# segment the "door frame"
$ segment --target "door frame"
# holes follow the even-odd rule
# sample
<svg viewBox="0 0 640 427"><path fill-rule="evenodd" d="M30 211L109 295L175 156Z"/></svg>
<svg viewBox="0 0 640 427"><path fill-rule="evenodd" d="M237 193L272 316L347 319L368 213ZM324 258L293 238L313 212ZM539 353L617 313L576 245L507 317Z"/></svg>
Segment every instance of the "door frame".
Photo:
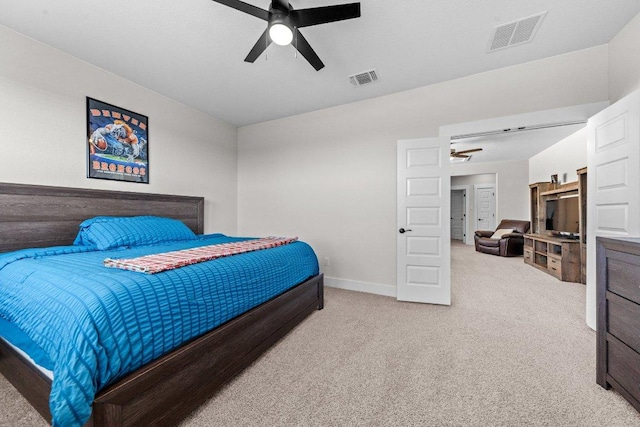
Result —
<svg viewBox="0 0 640 427"><path fill-rule="evenodd" d="M464 219L463 225L464 243L468 245L472 245L474 243L470 232L469 233L470 203L468 202L469 198L468 195L470 191L470 185L451 185L451 191L456 190L463 190L465 221Z"/></svg>

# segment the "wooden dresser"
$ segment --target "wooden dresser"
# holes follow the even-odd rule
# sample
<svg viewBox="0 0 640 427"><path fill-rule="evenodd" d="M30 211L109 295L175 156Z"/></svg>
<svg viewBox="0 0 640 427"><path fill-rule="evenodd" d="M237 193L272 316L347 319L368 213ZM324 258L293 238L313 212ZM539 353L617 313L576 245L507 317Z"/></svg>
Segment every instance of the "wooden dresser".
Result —
<svg viewBox="0 0 640 427"><path fill-rule="evenodd" d="M640 242L640 238L604 238L598 237L597 243L597 383L607 389L612 387L640 411Z"/></svg>

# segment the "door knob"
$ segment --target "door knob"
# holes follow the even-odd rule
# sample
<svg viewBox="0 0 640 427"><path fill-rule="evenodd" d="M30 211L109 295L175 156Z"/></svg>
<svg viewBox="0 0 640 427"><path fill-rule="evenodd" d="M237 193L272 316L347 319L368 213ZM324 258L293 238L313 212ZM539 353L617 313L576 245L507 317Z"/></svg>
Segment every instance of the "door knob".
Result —
<svg viewBox="0 0 640 427"><path fill-rule="evenodd" d="M399 231L399 233L403 234L404 233L409 231L413 231L411 229L407 229L405 230L404 228L400 228Z"/></svg>

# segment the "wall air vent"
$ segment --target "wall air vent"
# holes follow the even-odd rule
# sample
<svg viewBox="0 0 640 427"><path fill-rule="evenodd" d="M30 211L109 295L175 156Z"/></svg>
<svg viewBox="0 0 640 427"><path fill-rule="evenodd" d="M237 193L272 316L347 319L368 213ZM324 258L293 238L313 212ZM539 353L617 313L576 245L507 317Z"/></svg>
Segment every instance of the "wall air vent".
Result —
<svg viewBox="0 0 640 427"><path fill-rule="evenodd" d="M536 33L547 11L541 13L508 23L495 27L493 36L489 43L487 51L490 52L526 43L531 41Z"/></svg>
<svg viewBox="0 0 640 427"><path fill-rule="evenodd" d="M349 80L354 87L356 87L368 84L373 83L379 80L379 78L376 70L372 69L367 71L349 76Z"/></svg>

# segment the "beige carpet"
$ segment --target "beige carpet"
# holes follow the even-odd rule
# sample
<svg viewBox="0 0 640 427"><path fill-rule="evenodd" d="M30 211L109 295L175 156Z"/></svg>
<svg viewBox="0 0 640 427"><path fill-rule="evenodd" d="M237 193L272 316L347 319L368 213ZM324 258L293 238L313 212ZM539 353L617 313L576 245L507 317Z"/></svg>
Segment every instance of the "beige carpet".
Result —
<svg viewBox="0 0 640 427"><path fill-rule="evenodd" d="M523 263L522 258L505 258L475 253L471 247L455 244L452 249L453 306L445 307L397 302L392 298L327 288L325 310L315 313L187 420L183 426L267 426L290 425L317 426L386 425L469 426L640 426L640 415L615 392L604 390L595 383L595 333L585 325L585 289L583 285L561 282ZM0 376L0 424L11 426L43 425L38 416L6 381Z"/></svg>

